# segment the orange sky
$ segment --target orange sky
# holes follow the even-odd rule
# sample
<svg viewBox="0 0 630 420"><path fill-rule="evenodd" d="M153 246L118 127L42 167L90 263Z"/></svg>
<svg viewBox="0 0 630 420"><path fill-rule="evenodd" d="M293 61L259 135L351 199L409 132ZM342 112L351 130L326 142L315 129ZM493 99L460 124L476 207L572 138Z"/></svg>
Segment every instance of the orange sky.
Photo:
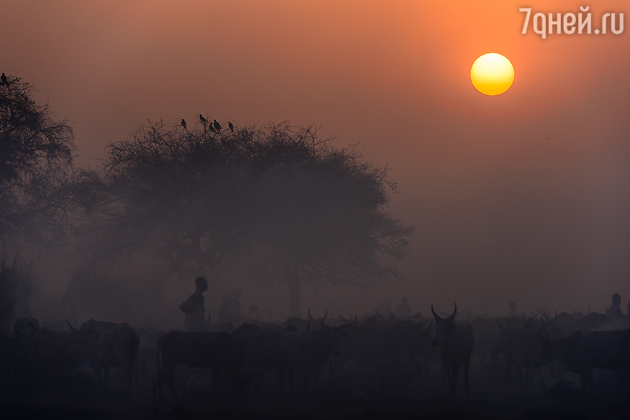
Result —
<svg viewBox="0 0 630 420"><path fill-rule="evenodd" d="M626 303L630 295L630 87L629 35L550 35L545 41L533 33L521 35L524 16L518 7L532 7L533 12L579 12L579 6L590 5L595 23L604 12L630 13L627 1L573 2L488 0L474 2L457 0L421 1L351 0L99 1L21 1L4 3L0 17L0 70L36 85L39 100L48 100L57 117L71 121L80 149L79 163L97 165L106 144L124 138L146 120L193 121L198 113L243 125L289 120L296 125L322 124L320 135L334 135L340 144L359 143L369 161L389 166L400 187L392 202L393 212L417 228L408 261L403 265L404 283L359 296L362 304L374 306L383 295L397 302L403 294L424 313L431 302L444 306L456 299L461 309L507 311L507 300L517 300L521 308L545 307L569 310L591 307L602 311L617 290ZM509 57L515 68L514 86L500 97L488 97L476 92L469 79L470 67L478 55L495 51ZM340 308L350 293L330 290L310 299L330 300Z"/></svg>

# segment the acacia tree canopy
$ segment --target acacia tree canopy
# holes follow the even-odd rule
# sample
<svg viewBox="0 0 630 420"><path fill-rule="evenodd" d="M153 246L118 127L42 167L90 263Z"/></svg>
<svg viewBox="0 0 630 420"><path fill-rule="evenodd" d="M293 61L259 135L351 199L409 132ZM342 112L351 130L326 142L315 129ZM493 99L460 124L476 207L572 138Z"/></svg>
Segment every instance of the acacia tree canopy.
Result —
<svg viewBox="0 0 630 420"><path fill-rule="evenodd" d="M219 267L245 272L258 279L276 279L289 285L292 314L299 315L302 282L322 281L366 287L397 278L395 263L405 255L407 239L413 232L388 212L389 191L396 187L386 179L386 170L367 163L351 148L340 149L333 147L331 139L320 140L311 129L282 124L260 129L247 127L228 132L213 133L205 124L196 128L151 123L142 127L127 140L111 145L103 172L91 178L96 192L91 231L92 248L100 255L114 256L124 251L152 250L162 259L170 261L173 270L194 269L201 275L206 270L214 271Z"/></svg>
<svg viewBox="0 0 630 420"><path fill-rule="evenodd" d="M16 77L8 77L8 84L0 84L0 245L6 250L12 240L24 240L41 245L52 246L64 240L71 225L71 207L69 203L72 190L67 187L73 171L72 155L74 138L72 130L66 122L53 120L49 106L37 103L32 99L34 87Z"/></svg>

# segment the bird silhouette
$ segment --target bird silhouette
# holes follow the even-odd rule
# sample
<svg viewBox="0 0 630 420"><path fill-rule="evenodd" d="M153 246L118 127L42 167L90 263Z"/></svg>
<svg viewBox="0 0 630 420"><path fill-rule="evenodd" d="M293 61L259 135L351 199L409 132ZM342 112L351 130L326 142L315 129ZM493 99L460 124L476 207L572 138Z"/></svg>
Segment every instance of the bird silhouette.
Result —
<svg viewBox="0 0 630 420"><path fill-rule="evenodd" d="M3 85L7 85L7 86L9 85L8 80L5 74L3 72L2 75L0 77L1 80Z"/></svg>
<svg viewBox="0 0 630 420"><path fill-rule="evenodd" d="M221 125L216 121L216 118L213 123L214 127L218 133L221 129Z"/></svg>
<svg viewBox="0 0 630 420"><path fill-rule="evenodd" d="M210 131L215 133L217 132L214 128L212 124L211 123L208 127Z"/></svg>
<svg viewBox="0 0 630 420"><path fill-rule="evenodd" d="M199 115L200 121L205 124L206 122L207 124L207 119L202 116L204 115L200 114Z"/></svg>
<svg viewBox="0 0 630 420"><path fill-rule="evenodd" d="M187 125L185 119L182 119L181 122L181 124L184 128L186 131L187 127L186 129Z"/></svg>
<svg viewBox="0 0 630 420"><path fill-rule="evenodd" d="M234 131L234 127L232 123L230 122L228 122L228 125L232 133Z"/></svg>

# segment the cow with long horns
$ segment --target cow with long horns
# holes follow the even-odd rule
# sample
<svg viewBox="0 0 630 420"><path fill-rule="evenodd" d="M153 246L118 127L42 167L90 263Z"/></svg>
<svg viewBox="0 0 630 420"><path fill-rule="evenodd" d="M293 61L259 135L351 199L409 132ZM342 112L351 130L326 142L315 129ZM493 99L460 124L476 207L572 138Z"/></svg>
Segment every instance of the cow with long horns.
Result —
<svg viewBox="0 0 630 420"><path fill-rule="evenodd" d="M124 324L117 324L91 320L83 324L79 330L75 329L68 321L67 323L72 332L72 344L68 352L79 360L88 361L96 373L102 392L107 391L109 368L121 368L124 376L129 399L131 399L133 378L135 373L136 385L138 384L137 369L137 357L140 340L134 328ZM103 376L100 375L103 370Z"/></svg>
<svg viewBox="0 0 630 420"><path fill-rule="evenodd" d="M451 316L447 318L440 317L434 310L433 305L431 305L431 310L435 320L436 336L432 344L439 348L443 368L449 381L450 398L456 399L456 393L457 383L461 367L464 366L464 381L466 388L466 393L469 397L469 387L468 383L470 362L471 356L474 346L474 340L472 326L468 324L456 323L455 318L457 311L457 305L454 303L454 310Z"/></svg>
<svg viewBox="0 0 630 420"><path fill-rule="evenodd" d="M157 343L157 362L158 370L157 387L162 401L164 401L164 384L165 380L174 398L179 398L175 385L175 372L178 365L183 364L189 367L206 367L212 369L212 387L216 394L224 391L225 371L236 367L238 362L238 346L237 339L226 332L207 332L203 333L195 332L171 331L158 338Z"/></svg>
<svg viewBox="0 0 630 420"><path fill-rule="evenodd" d="M593 372L594 368L623 372L630 364L630 329L623 329L619 330L599 331L573 331L569 337L552 341L547 330L540 330L539 335L543 342L539 358L536 362L537 367L548 364L556 358L560 359L568 371L579 374L580 378L581 389L584 396L593 396Z"/></svg>
<svg viewBox="0 0 630 420"><path fill-rule="evenodd" d="M347 335L343 331L352 324L346 324L335 327L325 325L328 311L315 325L311 326L313 319L309 312L309 317L305 330L299 330L292 325L287 326L283 331L249 324L244 324L233 332L233 336L238 339L240 352L241 366L242 370L262 369L276 369L278 376L278 385L280 394L284 394L286 390L285 385L288 381L288 389L292 396L296 392L295 381L296 372L300 372L303 392L308 393L312 384L321 368L327 363L331 356L339 354L341 339Z"/></svg>
<svg viewBox="0 0 630 420"><path fill-rule="evenodd" d="M14 331L15 335L11 342L15 343L14 352L15 360L13 361L14 373L14 391L17 393L25 393L31 396L34 392L35 370L35 346L39 346L41 341L39 325L38 321L33 318L20 318L14 324Z"/></svg>

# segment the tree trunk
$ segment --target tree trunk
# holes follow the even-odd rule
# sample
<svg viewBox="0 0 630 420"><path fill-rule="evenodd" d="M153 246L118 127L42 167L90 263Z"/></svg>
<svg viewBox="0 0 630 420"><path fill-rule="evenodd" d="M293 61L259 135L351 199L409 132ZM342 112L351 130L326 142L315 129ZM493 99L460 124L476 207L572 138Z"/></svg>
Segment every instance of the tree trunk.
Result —
<svg viewBox="0 0 630 420"><path fill-rule="evenodd" d="M191 238L194 258L197 263L197 276L207 277L209 275L210 267L206 264L207 258L206 252L201 247L200 235L194 232Z"/></svg>
<svg viewBox="0 0 630 420"><path fill-rule="evenodd" d="M298 269L297 264L293 264L286 266L285 271L286 277L289 290L290 300L291 316L300 317L301 319L301 307L300 303L301 293L301 282L298 273Z"/></svg>

